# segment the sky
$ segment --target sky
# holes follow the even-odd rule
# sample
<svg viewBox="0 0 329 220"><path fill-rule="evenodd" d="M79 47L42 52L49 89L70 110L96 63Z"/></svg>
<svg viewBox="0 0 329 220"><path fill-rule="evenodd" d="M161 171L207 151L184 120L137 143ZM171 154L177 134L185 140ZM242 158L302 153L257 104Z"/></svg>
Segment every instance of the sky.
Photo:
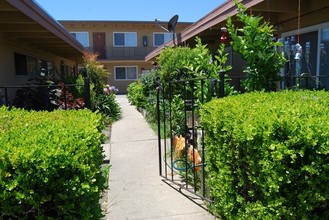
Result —
<svg viewBox="0 0 329 220"><path fill-rule="evenodd" d="M157 17L162 21L169 21L171 17L177 14L179 17L178 22L195 22L226 1L227 0L33 0L36 2L56 20L108 20L131 21L154 21Z"/></svg>

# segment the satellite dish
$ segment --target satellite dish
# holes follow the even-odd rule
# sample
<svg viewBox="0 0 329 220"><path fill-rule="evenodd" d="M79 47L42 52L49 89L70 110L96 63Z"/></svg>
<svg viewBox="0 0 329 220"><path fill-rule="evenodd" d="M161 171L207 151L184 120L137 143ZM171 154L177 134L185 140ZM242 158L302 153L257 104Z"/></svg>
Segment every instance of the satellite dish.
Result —
<svg viewBox="0 0 329 220"><path fill-rule="evenodd" d="M170 20L168 23L168 28L167 28L169 32L174 32L178 19L179 16L178 15L174 15Z"/></svg>
<svg viewBox="0 0 329 220"><path fill-rule="evenodd" d="M175 29L178 19L179 16L178 15L174 15L169 21L168 24L168 28L166 29L165 27L161 26L162 25L158 22L160 21L157 17L155 20L155 24L159 27L167 32L171 32L173 35L173 39L174 45L176 45L175 40Z"/></svg>

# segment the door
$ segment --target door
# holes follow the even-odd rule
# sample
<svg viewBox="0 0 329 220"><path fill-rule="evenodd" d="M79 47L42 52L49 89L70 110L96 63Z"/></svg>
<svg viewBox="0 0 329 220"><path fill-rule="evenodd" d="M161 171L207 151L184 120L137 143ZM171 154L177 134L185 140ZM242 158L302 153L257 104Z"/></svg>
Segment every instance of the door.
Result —
<svg viewBox="0 0 329 220"><path fill-rule="evenodd" d="M106 47L105 36L105 32L94 32L93 35L93 43L94 53L98 54L98 59L106 59Z"/></svg>

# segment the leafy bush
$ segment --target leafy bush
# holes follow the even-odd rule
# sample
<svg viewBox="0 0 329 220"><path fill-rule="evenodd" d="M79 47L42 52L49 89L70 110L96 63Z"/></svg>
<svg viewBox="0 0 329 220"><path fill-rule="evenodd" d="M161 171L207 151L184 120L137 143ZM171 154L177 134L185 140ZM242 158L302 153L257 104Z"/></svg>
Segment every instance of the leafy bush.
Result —
<svg viewBox="0 0 329 220"><path fill-rule="evenodd" d="M246 12L247 8L236 1L238 8L237 20L243 24L243 28L235 27L230 17L227 22L229 34L231 36L232 40L231 44L235 52L239 53L247 62L248 64L244 71L248 74L248 79L244 82L247 91L264 90L271 91L275 90L277 81L279 80L279 73L281 68L283 68L286 61L283 54L275 51L275 47L283 46L282 42L277 42L273 41L274 36L273 35L274 31L273 27L267 22L261 22L263 18L258 16L248 15Z"/></svg>
<svg viewBox="0 0 329 220"><path fill-rule="evenodd" d="M95 99L94 108L94 109L102 114L104 120L109 123L112 123L120 119L121 117L121 109L115 98L115 95L113 94L109 94L111 95L100 95L96 96L97 98Z"/></svg>
<svg viewBox="0 0 329 220"><path fill-rule="evenodd" d="M194 60L194 58L198 56L197 55L191 48L187 47L178 47L172 48L168 47L161 51L161 52L157 60L160 67L159 72L160 80L166 82L174 80L178 80L182 78L185 74L183 70L185 65L186 65L186 61L190 60Z"/></svg>
<svg viewBox="0 0 329 220"><path fill-rule="evenodd" d="M136 106L138 108L143 107L141 108L145 107L147 96L144 95L144 86L140 80L138 80L128 85L127 89L128 95L127 93L127 97L131 104Z"/></svg>
<svg viewBox="0 0 329 220"><path fill-rule="evenodd" d="M58 85L58 88L54 89L51 90L50 103L54 105L58 109L64 110L71 109L80 109L84 108L85 104L85 102L83 98L75 98L70 90L70 88L62 82L61 81Z"/></svg>
<svg viewBox="0 0 329 220"><path fill-rule="evenodd" d="M275 93L253 93L228 97L205 104L202 111L202 124L205 130L207 155L207 168L210 173L209 183L213 200L212 209L224 219L329 219L329 190L327 186L329 182L329 144L329 96L327 92L318 92L304 91L298 92L286 91Z"/></svg>
<svg viewBox="0 0 329 220"><path fill-rule="evenodd" d="M5 108L0 108L0 219L7 219L101 219L101 212L99 201L101 192L104 188L105 179L102 175L101 168L103 160L102 148L100 146L104 139L101 131L103 127L101 123L101 116L86 110L76 110L45 112L29 112L19 109L14 109L10 111Z"/></svg>
<svg viewBox="0 0 329 220"><path fill-rule="evenodd" d="M109 74L103 66L97 60L97 54L93 54L86 52L84 54L84 64L86 73L85 73L87 77L89 77L91 81L94 85L94 89L96 93L101 94L105 85L105 81Z"/></svg>

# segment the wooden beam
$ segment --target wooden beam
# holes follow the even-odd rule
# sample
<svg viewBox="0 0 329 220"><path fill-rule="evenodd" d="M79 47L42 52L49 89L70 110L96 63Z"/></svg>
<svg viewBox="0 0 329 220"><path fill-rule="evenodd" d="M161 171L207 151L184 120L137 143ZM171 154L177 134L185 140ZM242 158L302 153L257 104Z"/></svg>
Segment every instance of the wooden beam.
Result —
<svg viewBox="0 0 329 220"><path fill-rule="evenodd" d="M3 23L2 25L0 22L0 32L17 32L19 29L19 32L50 32L48 31L39 25L35 23L25 24L7 24Z"/></svg>
<svg viewBox="0 0 329 220"><path fill-rule="evenodd" d="M3 23L22 23L35 23L32 19L25 15L17 11L0 11L0 24Z"/></svg>
<svg viewBox="0 0 329 220"><path fill-rule="evenodd" d="M5 32L4 31L5 35L15 38L26 39L42 39L44 38L48 40L49 39L59 39L56 36L48 32L40 32L37 31L33 32Z"/></svg>

